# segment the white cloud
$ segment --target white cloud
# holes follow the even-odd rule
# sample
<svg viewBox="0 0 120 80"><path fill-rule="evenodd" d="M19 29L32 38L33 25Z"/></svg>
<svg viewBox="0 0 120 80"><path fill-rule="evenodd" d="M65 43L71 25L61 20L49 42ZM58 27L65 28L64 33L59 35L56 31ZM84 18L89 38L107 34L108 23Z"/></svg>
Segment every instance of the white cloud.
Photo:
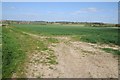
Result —
<svg viewBox="0 0 120 80"><path fill-rule="evenodd" d="M97 8L93 8L91 7L92 8L87 8L86 11L91 12L97 12L99 10Z"/></svg>
<svg viewBox="0 0 120 80"><path fill-rule="evenodd" d="M84 8L77 11L73 12L73 14L77 14L86 13L93 13L98 12L98 9L93 7L88 7L90 8Z"/></svg>
<svg viewBox="0 0 120 80"><path fill-rule="evenodd" d="M65 14L65 12L62 12L58 11L60 12L56 11L49 11L46 13L51 14Z"/></svg>
<svg viewBox="0 0 120 80"><path fill-rule="evenodd" d="M13 10L17 8L13 6L5 6L3 7L6 11L6 9L9 10Z"/></svg>
<svg viewBox="0 0 120 80"><path fill-rule="evenodd" d="M15 7L11 6L10 9L17 9Z"/></svg>

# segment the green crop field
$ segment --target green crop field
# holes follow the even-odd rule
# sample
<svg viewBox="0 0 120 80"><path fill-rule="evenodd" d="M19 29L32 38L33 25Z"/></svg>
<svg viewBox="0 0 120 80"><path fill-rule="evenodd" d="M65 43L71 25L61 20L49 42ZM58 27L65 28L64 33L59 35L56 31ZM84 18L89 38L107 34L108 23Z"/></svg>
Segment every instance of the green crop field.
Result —
<svg viewBox="0 0 120 80"><path fill-rule="evenodd" d="M3 63L3 77L12 77L13 73L19 73L16 75L24 77L25 76L24 71L24 62L26 57L26 53L35 52L35 50L41 51L45 51L47 50L49 54L46 59L50 60L47 62L42 62L40 63L57 64L56 58L53 53L53 51L48 48L48 45L51 43L56 43L60 42L58 40L53 38L49 38L42 40L39 39L39 40L32 37L28 35L23 33L24 32L25 32L38 35L39 36L68 36L72 38L73 40L89 42L89 43L102 44L107 44L118 45L119 47L118 38L118 33L119 29L114 27L96 27L82 26L84 27L77 25L79 26L70 25L72 26L66 25L60 25L50 24L42 25L24 24L14 24L7 26L3 26L2 30L3 38L2 37L3 43L2 42L3 48L3 57L2 55ZM118 51L110 49L102 49L108 52L111 52L115 54L116 51L118 55L119 54Z"/></svg>
<svg viewBox="0 0 120 80"><path fill-rule="evenodd" d="M54 35L69 36L74 36L74 38L77 38L75 39L88 42L95 43L104 43L108 44L110 43L114 44L119 45L118 40L118 32L120 29L112 27L90 27L88 26L84 27L77 25L79 26L76 26L72 25L74 26L64 25L66 26L62 25L37 25L27 24L29 25L25 24L15 24L17 25L12 25L16 28L20 30L21 30L37 34L44 35Z"/></svg>

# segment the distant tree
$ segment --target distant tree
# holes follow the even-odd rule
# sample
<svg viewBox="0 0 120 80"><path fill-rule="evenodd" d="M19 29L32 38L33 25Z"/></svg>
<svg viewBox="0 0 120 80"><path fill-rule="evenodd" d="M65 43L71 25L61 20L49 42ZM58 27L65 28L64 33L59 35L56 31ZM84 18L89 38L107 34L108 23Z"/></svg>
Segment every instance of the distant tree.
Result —
<svg viewBox="0 0 120 80"><path fill-rule="evenodd" d="M120 24L117 24L114 26L119 27L120 27Z"/></svg>

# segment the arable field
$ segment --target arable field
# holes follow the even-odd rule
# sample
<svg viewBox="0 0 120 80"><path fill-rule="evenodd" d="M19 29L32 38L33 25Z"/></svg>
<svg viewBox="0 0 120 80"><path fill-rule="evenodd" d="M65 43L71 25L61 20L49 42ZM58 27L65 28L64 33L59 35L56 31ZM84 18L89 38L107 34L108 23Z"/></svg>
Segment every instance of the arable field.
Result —
<svg viewBox="0 0 120 80"><path fill-rule="evenodd" d="M120 55L118 39L118 31L120 30L116 27L92 27L86 26L72 25L48 24L44 25L24 24L12 24L14 25L4 26L2 27L3 37L3 67L3 78L9 77L20 78L72 78L117 78L118 76L118 55Z"/></svg>
<svg viewBox="0 0 120 80"><path fill-rule="evenodd" d="M24 31L31 32L36 34L47 35L54 35L58 36L56 35L67 36L73 36L79 40L85 41L93 43L112 43L118 45L119 45L118 40L118 30L120 30L120 29L113 27L96 27L82 26L84 27L80 26L76 26L71 24L71 26L67 25L69 26L65 25L27 25L21 24L23 25L13 25L18 27L17 28Z"/></svg>

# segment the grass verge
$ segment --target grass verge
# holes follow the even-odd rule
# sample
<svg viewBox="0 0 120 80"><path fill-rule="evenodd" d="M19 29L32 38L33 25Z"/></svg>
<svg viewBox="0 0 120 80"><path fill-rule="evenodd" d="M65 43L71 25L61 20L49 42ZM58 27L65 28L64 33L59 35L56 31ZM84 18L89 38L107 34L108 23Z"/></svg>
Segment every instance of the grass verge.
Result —
<svg viewBox="0 0 120 80"><path fill-rule="evenodd" d="M120 55L120 51L119 50L115 50L111 48L103 48L101 49L108 53L111 53L116 55Z"/></svg>
<svg viewBox="0 0 120 80"><path fill-rule="evenodd" d="M25 58L25 54L21 49L20 45L18 41L18 39L14 32L10 30L10 28L3 27L2 32L3 32L2 35L3 35L2 38L3 43L1 44L3 45L2 48L2 53L3 51L2 56L2 77L5 78L11 78L14 72L15 73L20 67L21 69L21 65L22 65Z"/></svg>

